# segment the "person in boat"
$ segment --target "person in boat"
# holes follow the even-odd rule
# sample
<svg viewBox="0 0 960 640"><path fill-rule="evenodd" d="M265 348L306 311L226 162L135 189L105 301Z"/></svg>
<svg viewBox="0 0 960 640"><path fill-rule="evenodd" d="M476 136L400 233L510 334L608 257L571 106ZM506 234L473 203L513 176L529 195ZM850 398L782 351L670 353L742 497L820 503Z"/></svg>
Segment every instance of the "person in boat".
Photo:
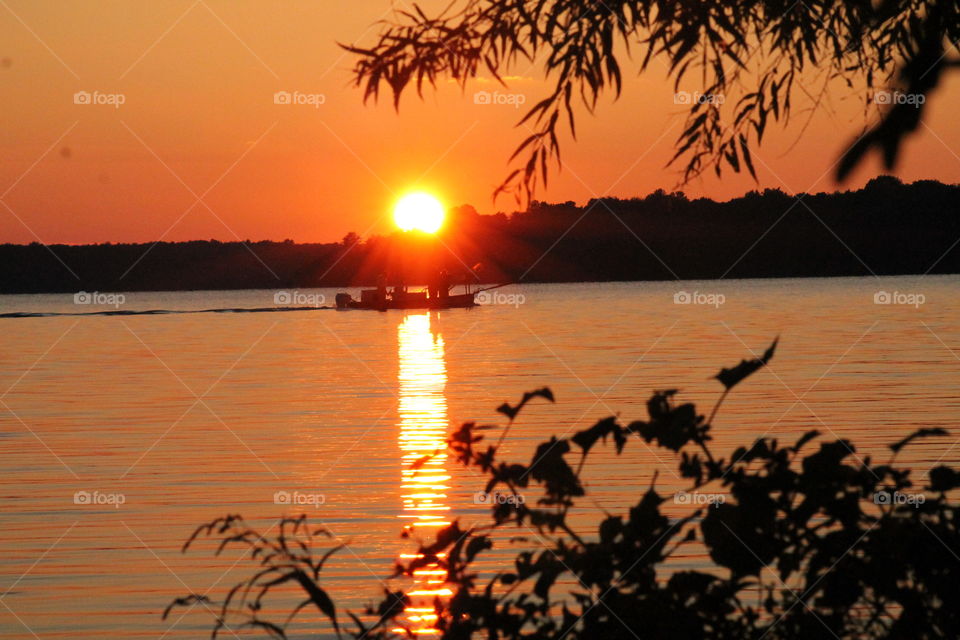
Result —
<svg viewBox="0 0 960 640"><path fill-rule="evenodd" d="M385 304L387 300L387 288L386 284L387 280L385 274L381 272L377 278L376 284L377 296L379 303Z"/></svg>
<svg viewBox="0 0 960 640"><path fill-rule="evenodd" d="M428 293L430 299L435 300L446 298L449 291L449 277L446 270L440 270L431 280L428 284Z"/></svg>
<svg viewBox="0 0 960 640"><path fill-rule="evenodd" d="M393 299L396 300L403 298L407 292L407 286L402 275L403 274L398 274L394 281L394 285L392 295Z"/></svg>
<svg viewBox="0 0 960 640"><path fill-rule="evenodd" d="M449 273L445 270L441 270L438 277L438 292L441 299L448 298L450 286L450 278Z"/></svg>

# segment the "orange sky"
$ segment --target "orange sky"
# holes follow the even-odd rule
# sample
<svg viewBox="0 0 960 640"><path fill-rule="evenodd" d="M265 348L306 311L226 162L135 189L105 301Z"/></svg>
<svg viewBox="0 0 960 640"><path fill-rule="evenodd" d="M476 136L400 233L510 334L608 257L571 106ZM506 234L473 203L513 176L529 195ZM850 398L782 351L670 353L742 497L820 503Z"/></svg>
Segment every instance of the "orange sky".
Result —
<svg viewBox="0 0 960 640"><path fill-rule="evenodd" d="M389 212L393 199L410 188L431 189L450 205L471 203L483 214L512 208L512 199L491 202L492 189L506 173L505 161L525 132L512 127L522 112L511 105L475 105L473 92L497 87L481 81L471 82L465 94L451 84L419 101L408 96L397 115L389 103L362 106L360 92L348 85L350 62L334 41L369 43L375 34L373 23L403 3L369 0L173 0L162 2L139 0L4 0L0 5L0 83L4 122L0 137L0 242L70 243L204 239L338 240L350 230L365 234L390 231ZM583 113L578 125L579 142L565 141L565 168L538 197L545 200L583 202L596 195L633 196L676 186L678 174L665 166L682 123L682 108L674 104L671 86L657 70L628 83L620 102L602 101L596 119ZM843 146L863 123L862 96L843 89L831 96L831 112L818 115L794 147L803 119L798 113L790 130L771 132L756 161L761 185L792 191L834 190L831 168ZM932 178L955 183L960 175L960 125L956 118L960 84L955 80L933 98L922 133L909 142L898 173L905 180ZM690 195L726 199L758 186L749 177L727 174L720 180L711 175L683 189ZM519 67L509 91L522 94L528 106L546 95L547 87L537 70ZM124 105L73 103L77 91L123 94ZM323 95L323 105L274 104L276 91ZM877 163L860 170L847 185L856 188L878 172Z"/></svg>

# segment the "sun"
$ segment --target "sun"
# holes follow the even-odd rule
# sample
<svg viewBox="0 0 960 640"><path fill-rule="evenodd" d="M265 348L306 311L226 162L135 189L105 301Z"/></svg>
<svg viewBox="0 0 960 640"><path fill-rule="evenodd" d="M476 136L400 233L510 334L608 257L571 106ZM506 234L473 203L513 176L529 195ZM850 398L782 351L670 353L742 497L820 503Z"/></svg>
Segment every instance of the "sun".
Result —
<svg viewBox="0 0 960 640"><path fill-rule="evenodd" d="M393 214L396 225L404 231L417 230L431 234L437 232L444 222L445 212L443 205L435 196L424 192L414 192L404 196L396 203Z"/></svg>

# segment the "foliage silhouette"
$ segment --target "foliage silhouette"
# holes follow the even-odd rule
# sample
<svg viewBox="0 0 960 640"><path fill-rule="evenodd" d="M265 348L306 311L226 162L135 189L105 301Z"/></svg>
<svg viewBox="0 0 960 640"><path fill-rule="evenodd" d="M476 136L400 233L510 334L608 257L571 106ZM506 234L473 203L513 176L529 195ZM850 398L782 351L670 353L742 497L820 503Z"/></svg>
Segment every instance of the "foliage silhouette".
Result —
<svg viewBox="0 0 960 640"><path fill-rule="evenodd" d="M539 499L494 502L489 523L464 528L457 520L439 532L434 542L422 544L414 560L397 568L397 576L410 576L420 567L438 565L446 570L454 595L434 602L443 639L645 639L954 638L960 634L960 592L954 584L960 568L957 506L947 495L960 486L960 473L946 466L936 466L922 492L906 493L914 487L910 470L858 458L851 443L841 439L811 448L820 433L811 430L789 446L765 436L720 458L710 448L712 424L689 403L678 403L676 390L656 391L647 403L648 418L624 425L610 416L568 438L552 438L538 447L529 465L502 460L485 436L499 427L465 422L448 440L456 459L488 477L486 490L501 489L517 497L540 490ZM200 527L184 548L201 535L219 540L218 552L232 543L248 546L261 569L229 591L211 635L223 628L232 604L242 623L283 639L294 611L283 625L260 619L261 601L281 584L300 585L307 597L300 606L316 605L336 629L359 639L397 638L397 618L406 602L402 592L386 593L382 604L365 612L378 620L366 627L358 614L348 613L356 628L340 629L333 605L320 585L321 568L337 546L314 561L305 519L284 520L277 540L267 540L245 527L237 516L229 516ZM729 498L671 519L661 511L666 497L652 484L624 514L605 514L588 529L574 530L569 511L586 493L584 460L601 443L611 443L619 456L636 437L679 455L679 471L693 493L710 487ZM501 566L492 578L481 580L478 558L503 541L507 527L535 532L541 544L513 538L507 548L520 548L511 566ZM726 387L716 406L734 385L760 370L773 356L776 340L763 355L720 373ZM670 564L679 548L703 547L711 562L699 571ZM529 399L555 399L547 388L525 394L518 406L504 405L510 426ZM917 438L943 436L943 429L922 429L890 446L894 456ZM203 597L192 595L175 601L170 606L189 606ZM914 496L909 503L891 496Z"/></svg>
<svg viewBox="0 0 960 640"><path fill-rule="evenodd" d="M685 158L684 182L712 167L719 176L723 167L755 175L751 149L760 145L770 121L789 121L797 92L811 97L812 111L819 109L831 80L863 93L866 112L875 90L887 87L925 100L885 101L888 105L871 128L858 136L838 162L837 177L843 179L871 148L880 151L888 168L894 165L904 139L920 125L927 95L936 90L947 70L960 66L960 59L950 53L960 38L960 6L956 2L807 0L802 2L736 0L584 2L577 0L454 0L438 15L428 15L416 5L409 11L399 11L397 21L383 23L377 40L370 47L340 45L356 56L354 79L367 99L378 99L382 86L391 93L395 107L407 88L422 97L425 85L436 86L438 79L451 78L464 88L468 80L487 73L502 84L510 69L540 67L553 88L547 97L533 105L518 123L531 131L517 148L510 160L525 154L525 161L508 175L496 192L522 187L527 199L548 175L548 160L560 161L559 122L565 120L575 138L574 101L578 99L592 113L604 92L620 96L627 64L646 72L654 60L661 60L676 89L687 76L699 76L700 94L738 99L692 100L673 160ZM639 48L637 63L632 59L632 49Z"/></svg>

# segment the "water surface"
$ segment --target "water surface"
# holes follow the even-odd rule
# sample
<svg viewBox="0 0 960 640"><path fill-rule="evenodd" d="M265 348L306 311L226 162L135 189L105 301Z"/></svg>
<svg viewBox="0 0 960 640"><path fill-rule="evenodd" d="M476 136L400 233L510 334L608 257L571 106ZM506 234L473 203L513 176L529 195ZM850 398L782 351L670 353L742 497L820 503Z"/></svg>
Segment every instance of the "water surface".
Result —
<svg viewBox="0 0 960 640"><path fill-rule="evenodd" d="M704 282L534 285L501 288L479 308L430 313L317 310L284 312L32 317L0 320L0 636L7 638L176 638L203 636L211 619L201 606L161 622L160 613L173 597L194 591L218 597L252 566L239 552L214 557L211 543L180 554L181 544L198 524L231 512L268 531L281 515L305 511L349 545L329 562L321 581L339 603L354 610L378 598L395 561L416 547L401 531L428 538L441 522L482 520L488 507L475 501L484 481L441 453L420 467L413 462L436 451L451 427L468 420L504 423L493 408L545 384L555 390L557 404L535 401L524 411L507 441L506 454L527 463L536 444L552 435L569 435L612 413L626 421L645 418L645 402L654 389L676 388L707 411L722 390L712 375L782 338L772 365L735 389L715 420L716 451L726 452L764 433L789 442L811 428L856 442L858 456L889 456L887 445L919 427L954 427L960 403L958 276ZM593 502L574 516L579 521L635 502L657 474L657 487L666 492L682 488L670 452L652 450L637 439L620 459L600 451L585 472ZM126 293L123 311L273 308L275 291ZM111 306L74 304L73 295L0 296L0 313L69 313L113 310ZM918 442L899 456L922 474L936 464L959 462L954 436ZM426 569L408 591L442 592L442 578ZM332 302L334 290L316 290L306 294ZM306 612L303 629L322 623L318 615ZM887 292L894 304L875 304L877 292ZM696 565L700 558L693 552L680 560Z"/></svg>

